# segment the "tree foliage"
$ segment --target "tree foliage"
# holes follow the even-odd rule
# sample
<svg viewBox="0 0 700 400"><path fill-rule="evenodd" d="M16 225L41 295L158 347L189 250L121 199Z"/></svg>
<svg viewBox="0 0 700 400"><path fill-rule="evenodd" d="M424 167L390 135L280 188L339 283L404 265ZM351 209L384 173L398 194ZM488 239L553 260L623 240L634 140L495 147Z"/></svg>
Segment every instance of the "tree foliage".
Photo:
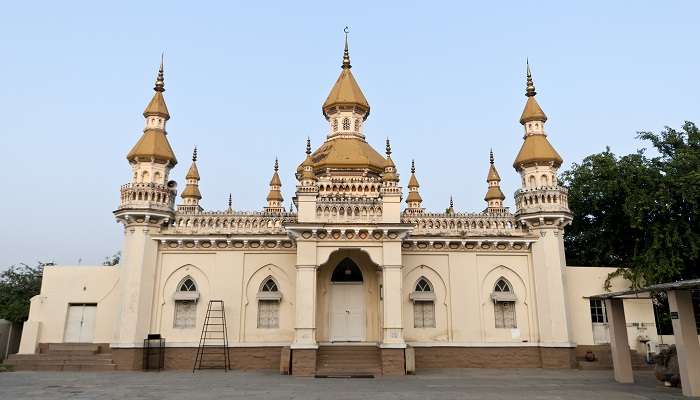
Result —
<svg viewBox="0 0 700 400"><path fill-rule="evenodd" d="M19 323L27 320L29 312L29 300L34 296L40 293L42 276L44 267L53 263L40 263L34 267L22 263L16 266L13 266L0 274L0 317L15 323Z"/></svg>
<svg viewBox="0 0 700 400"><path fill-rule="evenodd" d="M565 238L568 264L618 267L617 275L622 275L631 280L634 286L700 277L700 131L694 123L686 122L679 131L669 127L658 133L640 131L638 138L649 142L657 154L651 157L643 150L619 158L608 149L604 152L592 155L562 174L562 180L569 189L569 206L573 214L573 223L566 229Z"/></svg>

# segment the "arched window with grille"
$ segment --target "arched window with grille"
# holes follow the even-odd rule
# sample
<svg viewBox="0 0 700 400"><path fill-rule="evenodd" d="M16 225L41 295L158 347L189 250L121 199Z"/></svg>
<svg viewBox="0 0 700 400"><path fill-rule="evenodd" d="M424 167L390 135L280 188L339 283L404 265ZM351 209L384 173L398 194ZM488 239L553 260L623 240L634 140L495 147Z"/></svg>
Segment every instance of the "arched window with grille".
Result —
<svg viewBox="0 0 700 400"><path fill-rule="evenodd" d="M494 287L491 297L494 303L495 327L498 328L517 328L517 323L515 311L515 305L517 298L509 282L504 278L499 278Z"/></svg>
<svg viewBox="0 0 700 400"><path fill-rule="evenodd" d="M435 293L432 285L428 279L422 276L416 283L414 290L409 296L413 303L414 317L414 328L433 328L436 326L435 321Z"/></svg>
<svg viewBox="0 0 700 400"><path fill-rule="evenodd" d="M194 328L196 326L197 302L199 298L199 292L196 284L193 278L192 279L189 275L181 280L177 287L173 297L175 302L174 313L173 327L180 329Z"/></svg>
<svg viewBox="0 0 700 400"><path fill-rule="evenodd" d="M257 295L258 305L258 312L257 327L264 329L271 329L279 327L279 311L282 295L276 282L272 277L268 277L263 282Z"/></svg>

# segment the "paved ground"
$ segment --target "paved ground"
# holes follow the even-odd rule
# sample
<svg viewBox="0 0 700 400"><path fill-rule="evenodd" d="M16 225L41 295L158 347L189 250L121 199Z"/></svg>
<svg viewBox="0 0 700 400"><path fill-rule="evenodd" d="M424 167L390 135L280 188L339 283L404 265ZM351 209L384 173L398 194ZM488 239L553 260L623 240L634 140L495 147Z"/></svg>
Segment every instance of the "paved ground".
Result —
<svg viewBox="0 0 700 400"><path fill-rule="evenodd" d="M616 384L612 379L612 371L543 370L539 369L506 369L502 370L466 369L462 370L439 370L425 371L415 376L369 379L318 379L281 376L271 372L241 372L203 371L194 375L188 372L115 372L93 373L51 372L24 372L0 373L0 399L16 400L23 399L164 399L171 400L188 399L331 399L335 400L356 399L500 399L577 400L678 399L683 398L679 389L669 389L657 384L649 371L636 374L637 383L633 385Z"/></svg>

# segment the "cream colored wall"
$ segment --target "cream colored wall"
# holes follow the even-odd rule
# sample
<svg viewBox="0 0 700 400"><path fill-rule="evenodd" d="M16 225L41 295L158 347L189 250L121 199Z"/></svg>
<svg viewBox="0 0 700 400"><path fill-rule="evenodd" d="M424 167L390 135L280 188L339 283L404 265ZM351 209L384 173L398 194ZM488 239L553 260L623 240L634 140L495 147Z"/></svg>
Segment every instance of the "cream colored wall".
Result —
<svg viewBox="0 0 700 400"><path fill-rule="evenodd" d="M28 327L33 325L37 328L35 337L30 337L32 332L28 330L27 335L22 338L22 353L31 353L35 351L37 343L56 343L63 342L68 308L71 303L97 303L94 337L93 342L98 343L108 343L112 341L113 326L116 316L119 298L118 282L119 274L118 266L46 266L44 270L40 294L32 298L29 318L27 322Z"/></svg>
<svg viewBox="0 0 700 400"><path fill-rule="evenodd" d="M158 279L158 289L154 305L156 312L150 329L161 334L170 346L197 346L206 314L208 301L214 299L223 300L225 305L229 345L249 345L263 343L271 345L288 344L293 340L294 331L295 267L296 256L295 252L247 251L163 251L159 258ZM197 304L197 320L194 328L183 329L173 327L175 301L173 297L178 284L187 276L193 277L201 296ZM282 296L280 304L279 329L262 329L257 327L257 295L262 283L271 276L277 283Z"/></svg>
<svg viewBox="0 0 700 400"><path fill-rule="evenodd" d="M575 342L580 345L594 345L593 338L589 296L600 294L605 292L603 285L609 273L614 272L616 268L594 267L566 267L565 271L568 284L568 298L574 338ZM639 335L645 335L651 340L660 341L656 332L655 321L652 303L649 299L624 299L624 307L630 348L643 351L644 347L638 340ZM619 277L612 280L611 291L629 290L629 282ZM633 324L642 324L647 329L640 329Z"/></svg>
<svg viewBox="0 0 700 400"><path fill-rule="evenodd" d="M512 253L477 253L473 252L415 253L403 253L403 270L404 282L402 295L404 328L406 342L414 344L424 344L444 342L466 345L516 343L537 341L536 325L532 322L535 317L533 298L529 257L526 252ZM414 328L413 313L413 305L408 296L414 290L416 281L422 276L428 278L433 285L437 299L435 304L436 320L436 328ZM497 281L501 277L506 278L517 296L516 307L517 330L508 329L495 328L494 306L490 296Z"/></svg>

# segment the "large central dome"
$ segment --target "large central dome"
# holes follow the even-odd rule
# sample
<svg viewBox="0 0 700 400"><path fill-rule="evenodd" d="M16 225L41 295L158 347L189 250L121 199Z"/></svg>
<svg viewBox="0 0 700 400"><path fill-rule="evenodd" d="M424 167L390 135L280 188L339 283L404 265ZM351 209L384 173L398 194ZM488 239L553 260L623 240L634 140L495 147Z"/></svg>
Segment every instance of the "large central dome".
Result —
<svg viewBox="0 0 700 400"><path fill-rule="evenodd" d="M311 156L314 166L314 172L321 175L327 168L336 169L367 169L378 174L383 173L385 158L369 145L365 140L358 138L352 138L338 137L325 141Z"/></svg>

